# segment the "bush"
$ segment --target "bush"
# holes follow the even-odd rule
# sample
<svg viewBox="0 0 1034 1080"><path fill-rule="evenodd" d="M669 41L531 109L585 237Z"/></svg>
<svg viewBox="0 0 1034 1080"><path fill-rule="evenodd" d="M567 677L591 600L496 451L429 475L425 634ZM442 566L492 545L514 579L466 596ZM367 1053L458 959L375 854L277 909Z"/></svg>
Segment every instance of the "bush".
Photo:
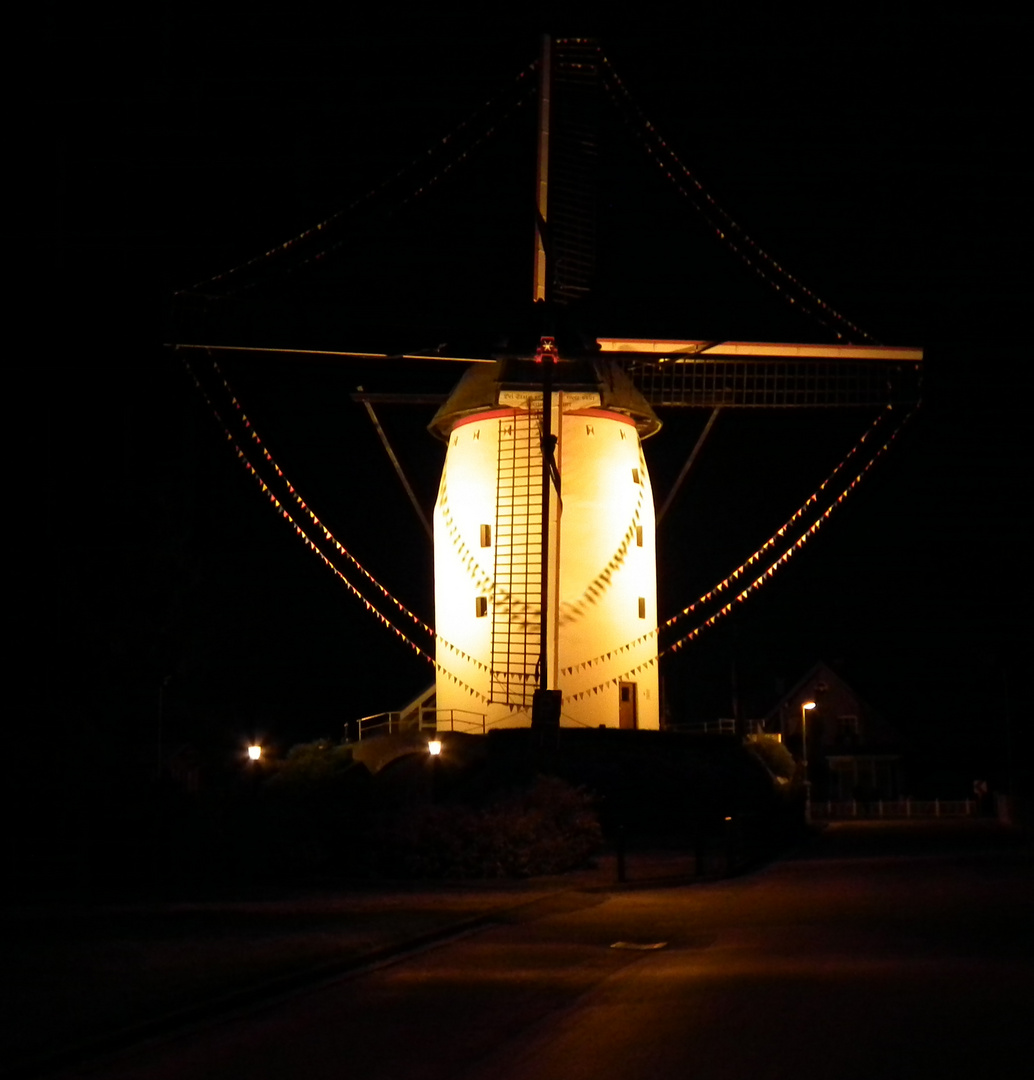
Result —
<svg viewBox="0 0 1034 1080"><path fill-rule="evenodd" d="M370 774L364 765L354 762L351 748L321 742L294 746L283 761L276 763L262 788L260 804L254 808L255 820L262 823L259 832L264 862L270 874L294 877L329 873L334 874L363 872L361 845L357 840L367 830L370 813Z"/></svg>
<svg viewBox="0 0 1034 1080"><path fill-rule="evenodd" d="M602 846L602 833L588 793L554 777L538 777L530 788L505 792L480 809L462 805L430 805L401 814L379 837L382 872L423 877L522 877L559 873L584 865Z"/></svg>

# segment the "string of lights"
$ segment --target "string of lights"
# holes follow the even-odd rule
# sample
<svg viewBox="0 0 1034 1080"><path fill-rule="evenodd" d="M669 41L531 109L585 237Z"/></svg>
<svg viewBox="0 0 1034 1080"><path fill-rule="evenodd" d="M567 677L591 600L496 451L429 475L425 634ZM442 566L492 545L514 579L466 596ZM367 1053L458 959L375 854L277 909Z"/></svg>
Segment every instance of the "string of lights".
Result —
<svg viewBox="0 0 1034 1080"><path fill-rule="evenodd" d="M365 577L393 605L431 636L435 635L434 629L399 600L362 565L340 542L307 504L277 463L250 420L216 360L212 357L212 364L244 426L266 460L282 481L300 509L306 513L313 524L323 532L325 539Z"/></svg>
<svg viewBox="0 0 1034 1080"><path fill-rule="evenodd" d="M878 459L886 452L916 411L918 405L904 416L902 420L859 470L846 486L811 525L761 574L716 613L678 640L659 652L658 656L677 651L696 638L707 628L729 613L734 603L741 602L768 580L799 551L830 517L834 510L841 505L873 467Z"/></svg>
<svg viewBox="0 0 1034 1080"><path fill-rule="evenodd" d="M469 160L472 151L478 150L486 142L496 134L501 124L506 121L534 95L534 88L529 88L510 110L450 162L446 163L439 171L400 200L389 214L397 212L417 199L423 196L444 179L456 168ZM322 248L314 254L300 260L285 269L287 276L296 273L315 263L320 262L344 247L348 241L341 239ZM240 292L257 286L259 282L254 282L235 291Z"/></svg>
<svg viewBox="0 0 1034 1080"><path fill-rule="evenodd" d="M722 618L772 577L800 549L856 487L890 445L911 416L910 412L821 515L761 574L729 602L687 634L643 663L618 676L563 700L579 700L651 665L664 654L676 652ZM341 581L375 618L452 681L480 700L489 701L488 697L461 679L412 641L365 597L315 543L280 501L245 454L184 354L182 359L194 383L233 446L239 459L278 512L292 527L299 538ZM562 669L563 674L572 674L595 666L635 647L666 629L728 588L796 523L855 455L891 411L890 406L879 414L857 442L818 487L778 530L743 563L704 595L649 632L604 654ZM434 630L398 600L344 548L306 503L276 461L259 435L214 357L211 362L245 429L298 505L341 555L345 557L397 608L448 650L482 671L491 670L488 665L436 634Z"/></svg>
<svg viewBox="0 0 1034 1080"><path fill-rule="evenodd" d="M918 403L902 420L847 485L800 537L791 544L759 575L718 611L682 637L659 651L656 655L624 672L577 693L566 696L564 702L581 700L590 695L597 695L605 689L654 665L664 655L677 652L696 639L707 629L713 626L764 584L796 554L829 518L835 509L840 506L889 447L919 408ZM618 652L626 651L630 646L621 646L606 654L606 659Z"/></svg>
<svg viewBox="0 0 1034 1080"><path fill-rule="evenodd" d="M248 270L295 251L306 242L326 234L338 223L379 196L445 148L451 149L461 136L490 110L496 108L504 96L506 92L487 101L469 117L454 128L426 151L335 213L298 234L225 271L199 281L193 285L176 291L173 295L179 297L200 294L211 301L237 295L256 287L258 282L242 282L236 287L222 289L218 293L200 292L208 287L235 281ZM408 204L428 191L469 158L472 151L483 145L536 91L532 83L524 89L517 101L458 154L424 182L420 184L396 204L396 210ZM323 247L285 269L289 274L322 260L342 247L346 241L340 240ZM520 72L507 89L521 88L537 68L537 61Z"/></svg>
<svg viewBox="0 0 1034 1080"><path fill-rule="evenodd" d="M777 544L796 523L802 519L810 507L818 502L822 494L851 460L890 413L892 408L888 406L877 415L858 440L819 485L775 532L743 562L707 592L663 622L659 626L608 652L561 670L567 674L593 666L608 659L617 651L625 651L634 648L669 628L723 591L730 588L749 568L760 560L768 550Z"/></svg>
<svg viewBox="0 0 1034 1080"><path fill-rule="evenodd" d="M722 207L678 156L638 106L605 55L602 59L603 84L619 114L668 181L684 196L707 223L716 235L741 261L789 304L809 316L836 336L838 340L844 340L844 331L832 326L828 320L832 320L867 342L878 344L876 339L832 307L764 250ZM800 300L765 271L767 267L807 300ZM684 178L707 204L707 209L684 185L679 177ZM721 226L710 211L714 211L726 224ZM634 125L627 117L629 111L637 121Z"/></svg>
<svg viewBox="0 0 1034 1080"><path fill-rule="evenodd" d="M367 599L318 546L298 523L269 487L244 452L184 354L181 358L192 380L235 450L237 458L257 482L271 504L305 544L383 626L404 642L419 656L452 681L480 700L488 702L486 696L457 676L414 642ZM263 450L263 454L289 489L293 497L325 534L382 593L435 638L436 643L444 646L451 652L487 671L487 666L435 633L430 627L402 605L340 545L304 502L271 457L213 359L213 365L240 414L247 430Z"/></svg>
<svg viewBox="0 0 1034 1080"><path fill-rule="evenodd" d="M419 655L434 664L434 659L414 643L371 603L361 592L333 563L303 529L267 484L245 453L184 354L182 360L196 387L202 395L235 451L238 459L259 485L263 493L282 517L294 530L296 534L304 543L327 567L382 625L404 641Z"/></svg>

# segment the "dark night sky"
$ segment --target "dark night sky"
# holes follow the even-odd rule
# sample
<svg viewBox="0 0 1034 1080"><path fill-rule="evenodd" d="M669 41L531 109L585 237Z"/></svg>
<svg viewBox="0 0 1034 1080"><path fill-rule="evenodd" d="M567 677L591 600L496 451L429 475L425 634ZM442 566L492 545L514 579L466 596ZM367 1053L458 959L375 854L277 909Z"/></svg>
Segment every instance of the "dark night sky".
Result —
<svg viewBox="0 0 1034 1080"><path fill-rule="evenodd" d="M432 673L378 627L279 521L238 464L177 361L160 347L171 337L318 348L484 346L520 308L529 286L532 155L526 107L451 176L386 219L381 213L403 182L332 235L341 244L319 268L285 275L267 259L248 294L210 305L173 302L171 292L258 254L350 203L426 151L534 60L537 35L525 25L492 32L462 21L390 31L292 16L203 17L171 12L126 25L50 24L59 73L50 147L56 156L46 235L56 277L60 354L27 368L29 394L47 403L43 479L50 518L44 592L31 638L65 674L48 685L41 709L83 716L86 741L146 747L164 675L170 739L219 740L264 730L282 742L338 732L345 718L401 705ZM642 108L724 207L805 283L881 340L927 347L925 407L854 498L768 588L663 671L673 712L693 719L730 714L729 669L735 657L745 713L758 716L819 657L842 662L848 678L907 731L932 733L997 768L1007 700L1017 722L1028 700L1021 508L1029 499L1029 457L1019 409L1025 385L1027 179L1020 171L1022 23L865 16L815 22L781 15L754 20L698 15L692 35L665 24L601 28L604 50ZM306 498L369 569L417 610L431 617L430 549L350 389L440 387L457 374L236 359L225 367L262 434ZM822 328L789 313L717 243L616 122L605 128L598 325L600 333L822 341ZM661 612L682 607L750 553L820 481L869 422L864 414L724 416L659 541ZM393 409L383 417L430 510L441 454L419 410ZM647 454L661 499L705 416L672 412Z"/></svg>

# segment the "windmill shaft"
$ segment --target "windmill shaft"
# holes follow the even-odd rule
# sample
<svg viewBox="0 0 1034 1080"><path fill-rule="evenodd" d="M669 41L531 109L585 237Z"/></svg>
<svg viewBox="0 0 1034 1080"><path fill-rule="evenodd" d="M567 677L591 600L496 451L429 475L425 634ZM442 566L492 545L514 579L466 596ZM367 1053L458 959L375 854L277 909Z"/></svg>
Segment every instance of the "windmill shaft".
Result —
<svg viewBox="0 0 1034 1080"><path fill-rule="evenodd" d="M552 40L548 34L542 37L542 49L540 62L539 107L537 154L536 193L537 224L535 234L535 246L533 276L533 302L546 301L548 276L546 252L542 226L548 219L548 201L550 134L550 109L552 62Z"/></svg>
<svg viewBox="0 0 1034 1080"><path fill-rule="evenodd" d="M541 565L541 585L539 689L548 690L550 685L549 649L550 609L549 599L551 478L550 464L553 460L552 409L552 357L548 353L542 357L543 381L542 436L541 440L542 462L541 488L542 494L541 532L542 536Z"/></svg>

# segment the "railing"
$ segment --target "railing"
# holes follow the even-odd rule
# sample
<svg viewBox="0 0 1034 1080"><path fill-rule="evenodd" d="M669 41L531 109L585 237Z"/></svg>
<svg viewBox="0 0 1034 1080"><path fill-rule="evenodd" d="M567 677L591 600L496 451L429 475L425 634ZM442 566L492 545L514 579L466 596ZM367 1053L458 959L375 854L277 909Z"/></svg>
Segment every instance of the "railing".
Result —
<svg viewBox="0 0 1034 1080"><path fill-rule="evenodd" d="M420 731L454 731L458 730L484 734L487 728L487 714L461 709L438 709L431 707L422 707L420 711Z"/></svg>
<svg viewBox="0 0 1034 1080"><path fill-rule="evenodd" d="M735 733L735 720L731 718L691 722L684 722L665 725L665 730L686 733Z"/></svg>
<svg viewBox="0 0 1034 1080"><path fill-rule="evenodd" d="M401 712L396 711L392 712L382 712L359 718L356 722L356 736L358 741L375 734L389 734L396 733L402 730L401 719Z"/></svg>
<svg viewBox="0 0 1034 1080"><path fill-rule="evenodd" d="M816 819L826 820L865 819L888 819L962 817L973 816L976 803L972 800L921 800L908 798L901 800L879 800L811 801L811 816Z"/></svg>
<svg viewBox="0 0 1034 1080"><path fill-rule="evenodd" d="M485 734L487 727L486 714L460 709L436 709L432 707L421 707L418 714L414 712L386 711L362 717L346 725L346 735L358 741L374 736L406 732L463 731Z"/></svg>

